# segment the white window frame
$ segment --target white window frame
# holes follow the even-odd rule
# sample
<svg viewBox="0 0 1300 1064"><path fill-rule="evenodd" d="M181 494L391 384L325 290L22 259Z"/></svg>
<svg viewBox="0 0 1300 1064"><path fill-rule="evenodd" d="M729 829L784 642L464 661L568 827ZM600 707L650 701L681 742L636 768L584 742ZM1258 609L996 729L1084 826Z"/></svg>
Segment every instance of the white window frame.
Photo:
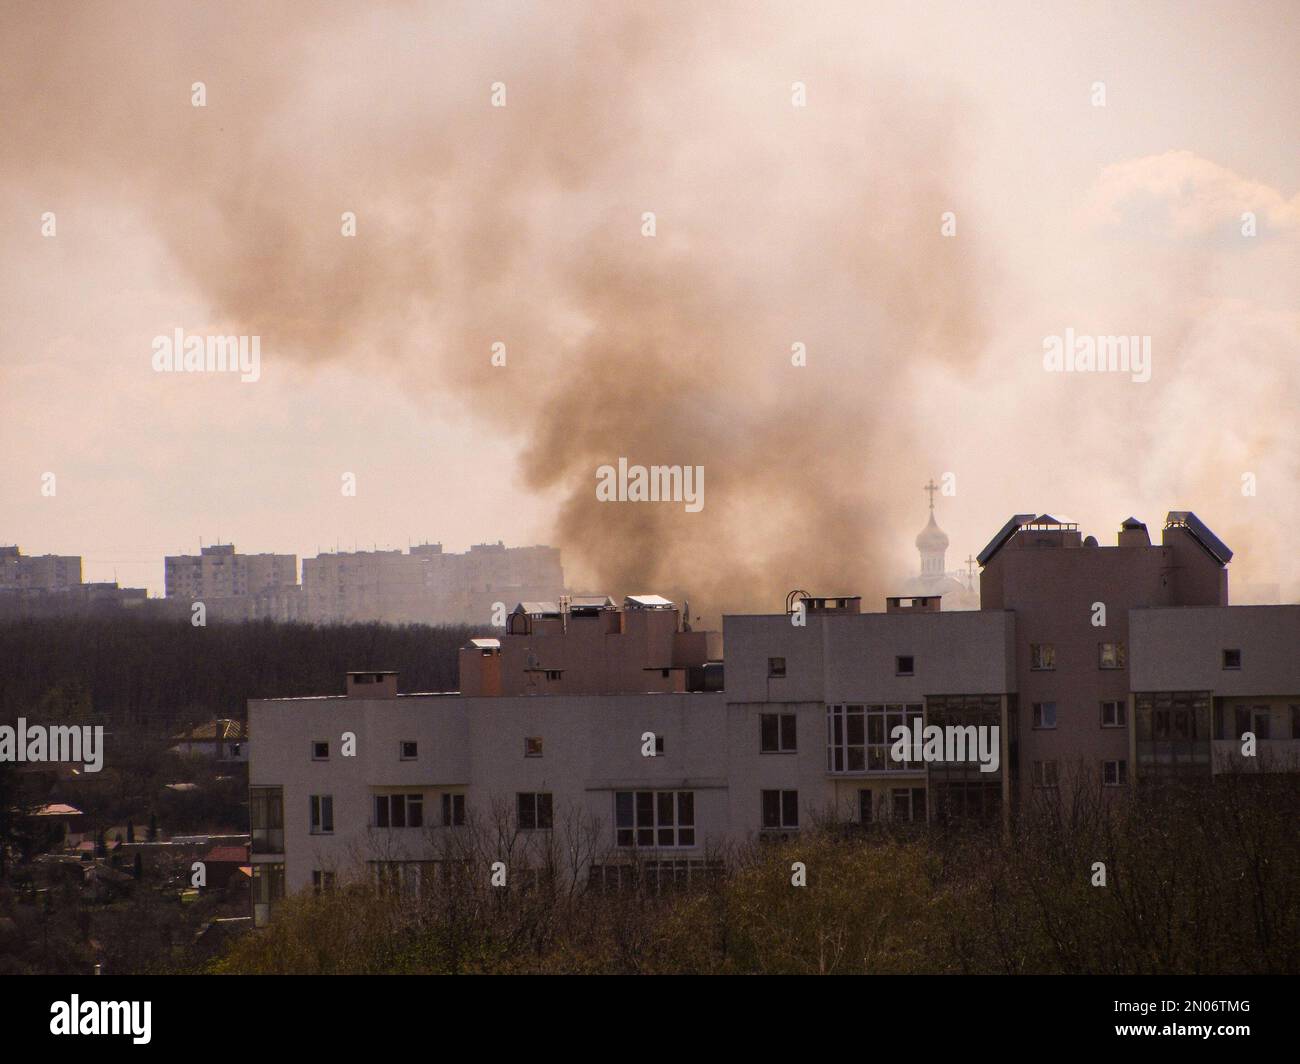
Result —
<svg viewBox="0 0 1300 1064"><path fill-rule="evenodd" d="M309 833L313 835L332 835L334 832L333 795L309 795Z"/></svg>
<svg viewBox="0 0 1300 1064"><path fill-rule="evenodd" d="M617 849L688 849L696 847L695 791L691 790L651 790L643 788L614 791L614 808L615 842ZM620 796L627 796L630 804L630 824L620 820ZM650 796L649 820L643 822L640 798L643 794ZM665 816L664 799L668 799L668 816ZM643 841L643 832L649 832L649 841ZM669 832L669 841L664 841L664 832Z"/></svg>
<svg viewBox="0 0 1300 1064"><path fill-rule="evenodd" d="M421 830L424 826L423 808L424 804L424 792L395 792L374 795L372 804L373 826L382 830L401 830L412 829ZM394 826L393 799L401 799L403 824ZM411 810L418 806L420 824L411 824ZM388 820L388 824L381 824L380 807L381 800L386 811L384 818Z"/></svg>
<svg viewBox="0 0 1300 1064"><path fill-rule="evenodd" d="M799 829L799 793L797 789L783 788L762 788L760 792L760 819L761 829L765 831L790 831ZM775 824L766 823L766 811L765 806L766 796L770 793L778 794L778 818L781 823ZM794 823L787 822L786 814L786 795L794 795Z"/></svg>
<svg viewBox="0 0 1300 1064"><path fill-rule="evenodd" d="M553 830L554 822L554 800L552 792L516 792L516 831L548 831ZM533 826L525 827L519 814L519 800L522 796L530 798L533 809L532 814ZM539 814L543 797L549 798L549 824L545 826L540 825L541 818Z"/></svg>
<svg viewBox="0 0 1300 1064"><path fill-rule="evenodd" d="M786 754L797 753L798 747L798 717L797 713L764 712L760 715L760 754ZM776 719L776 736L777 742L775 749L766 749L763 745L763 718L772 717ZM785 746L784 721L788 718L794 722L794 743L789 746Z"/></svg>

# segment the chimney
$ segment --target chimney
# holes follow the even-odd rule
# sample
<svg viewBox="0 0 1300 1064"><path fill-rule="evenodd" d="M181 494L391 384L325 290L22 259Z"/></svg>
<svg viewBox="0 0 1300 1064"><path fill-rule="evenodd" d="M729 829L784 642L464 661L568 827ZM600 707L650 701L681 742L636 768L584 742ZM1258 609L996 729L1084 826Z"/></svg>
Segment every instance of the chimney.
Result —
<svg viewBox="0 0 1300 1064"><path fill-rule="evenodd" d="M1134 517L1130 517L1124 521L1118 534L1118 547L1147 547L1151 546L1150 538L1146 525Z"/></svg>
<svg viewBox="0 0 1300 1064"><path fill-rule="evenodd" d="M929 596L894 596L886 598L886 613L891 614L907 612L939 613L941 605L941 595Z"/></svg>

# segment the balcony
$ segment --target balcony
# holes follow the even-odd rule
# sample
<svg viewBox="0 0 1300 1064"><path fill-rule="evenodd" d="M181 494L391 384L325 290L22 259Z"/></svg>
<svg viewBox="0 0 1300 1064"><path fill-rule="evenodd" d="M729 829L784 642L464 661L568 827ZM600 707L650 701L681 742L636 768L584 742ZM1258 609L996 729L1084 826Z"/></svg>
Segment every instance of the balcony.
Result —
<svg viewBox="0 0 1300 1064"><path fill-rule="evenodd" d="M1300 772L1300 739L1261 739L1256 741L1256 753L1254 757L1246 757L1241 754L1242 742L1238 739L1228 740L1216 740L1212 742L1212 770L1214 774L1233 772Z"/></svg>

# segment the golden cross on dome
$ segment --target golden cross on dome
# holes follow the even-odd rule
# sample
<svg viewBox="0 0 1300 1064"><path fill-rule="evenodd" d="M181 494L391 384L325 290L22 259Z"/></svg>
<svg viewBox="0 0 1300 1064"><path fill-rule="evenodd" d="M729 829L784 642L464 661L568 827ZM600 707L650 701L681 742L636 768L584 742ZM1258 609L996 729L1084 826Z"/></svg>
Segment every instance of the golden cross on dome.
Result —
<svg viewBox="0 0 1300 1064"><path fill-rule="evenodd" d="M938 486L934 484L932 477L923 489L929 494L929 503L931 512L933 512L933 497L935 492L940 490Z"/></svg>

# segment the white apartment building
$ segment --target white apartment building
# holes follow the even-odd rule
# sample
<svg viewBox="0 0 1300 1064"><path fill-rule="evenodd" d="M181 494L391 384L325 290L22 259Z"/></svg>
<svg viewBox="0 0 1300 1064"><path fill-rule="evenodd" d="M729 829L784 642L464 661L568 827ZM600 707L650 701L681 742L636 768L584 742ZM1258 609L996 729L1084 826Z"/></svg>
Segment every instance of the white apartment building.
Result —
<svg viewBox="0 0 1300 1064"><path fill-rule="evenodd" d="M399 695L393 672L349 673L345 696L251 701L250 734L256 737L250 770L255 891L260 919L282 892L315 888L366 866L405 877L426 874L439 860L445 833L504 818L525 837L581 827L595 834L580 875L605 875L626 861L650 859L686 871L703 868L730 845L764 837L788 837L818 820L927 819L925 767L894 764L887 754L888 729L923 715L927 701L995 723L1006 718L1011 673L1006 666L1013 622L1008 612L939 613L937 600L891 601L888 614L860 614L856 599L808 601L803 626L787 615L726 618L724 640L734 665L735 687L726 691L664 689L665 675L706 666L686 659L669 669L656 648L645 665L609 674L617 689L598 693L469 697L457 693ZM570 627L574 639L602 644L640 636L632 601L624 624ZM989 812L1003 808L1007 783L1003 773L980 774L972 767ZM468 646L461 659L501 654L493 639ZM527 656L504 655L524 673L535 671ZM653 612L680 628L676 607ZM521 632L502 639L529 641Z"/></svg>
<svg viewBox="0 0 1300 1064"><path fill-rule="evenodd" d="M515 864L550 847L572 848L575 825L591 836L571 865L573 874L606 883L634 863L672 877L707 871L732 847L752 840L789 839L818 822L1006 822L1027 797L1063 788L1072 768L1109 791L1173 776L1205 778L1241 767L1244 735L1261 748L1244 766L1249 771L1297 771L1300 762L1300 606L1228 607L1222 549L1210 553L1182 516L1167 526L1166 545L1151 548L1143 526L1125 521L1117 548L1103 548L1052 518L1019 515L986 548L984 608L941 612L937 597L889 598L884 612L864 613L854 596L794 599L785 613L724 617L725 683L716 633L689 632L675 604L654 596L519 604L499 638L473 640L460 652L461 692L398 695L398 676L381 670L349 674L343 696L250 701L249 724L255 915L264 921L277 898L359 872L410 882L435 873L459 840L485 828L493 845L475 857ZM894 759L890 749L894 727L918 724L996 729L996 767L967 759L939 764ZM1090 605L1099 595L1115 604L1105 629L1094 626Z"/></svg>

